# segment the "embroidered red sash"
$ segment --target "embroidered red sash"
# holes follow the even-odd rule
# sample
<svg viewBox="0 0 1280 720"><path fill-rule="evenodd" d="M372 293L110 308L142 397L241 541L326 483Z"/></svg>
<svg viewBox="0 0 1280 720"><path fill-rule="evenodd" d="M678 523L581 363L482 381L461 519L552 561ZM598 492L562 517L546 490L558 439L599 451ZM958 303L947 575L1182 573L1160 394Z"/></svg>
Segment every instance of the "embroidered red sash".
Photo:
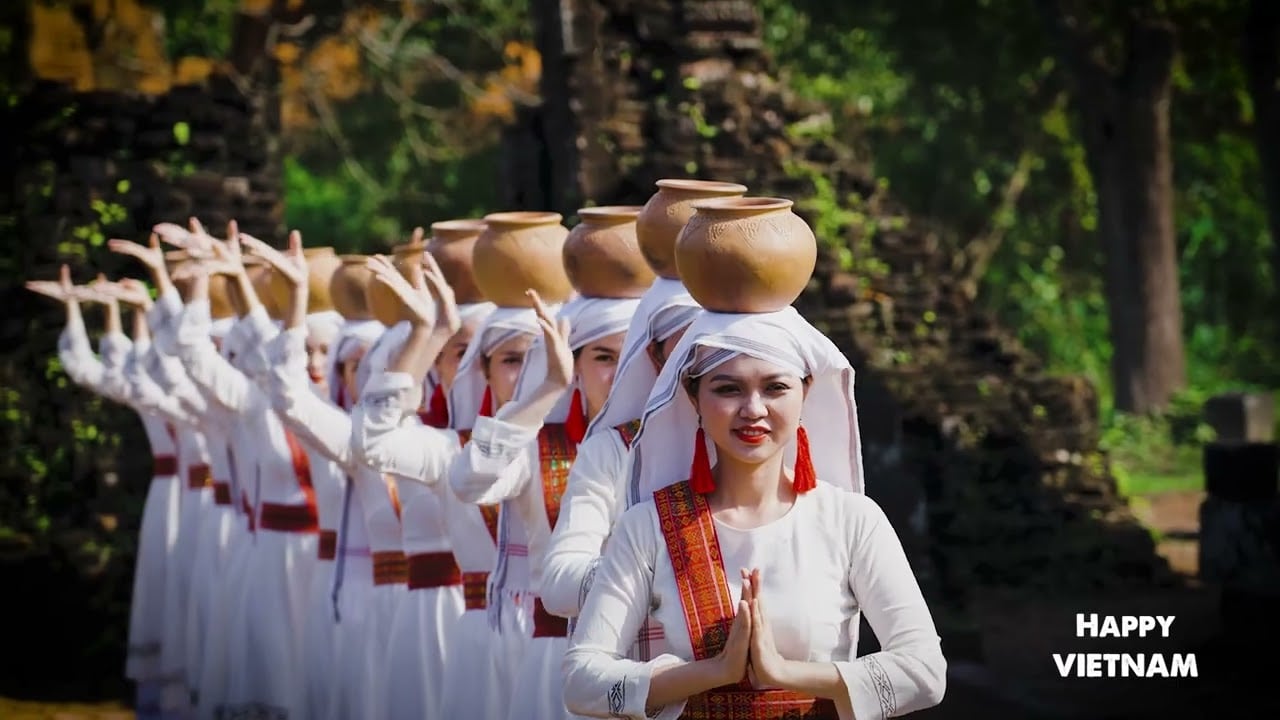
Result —
<svg viewBox="0 0 1280 720"><path fill-rule="evenodd" d="M336 559L337 549L337 532L333 530L320 529L317 551L317 558L320 560L332 560Z"/></svg>
<svg viewBox="0 0 1280 720"><path fill-rule="evenodd" d="M573 463L576 458L578 447L571 439L564 424L550 424L544 426L537 435L540 468L543 488L543 497L548 521L551 528L555 527L558 517L561 501Z"/></svg>
<svg viewBox="0 0 1280 720"><path fill-rule="evenodd" d="M176 456L172 455L158 455L153 458L153 477L165 477L177 475L178 465Z"/></svg>
<svg viewBox="0 0 1280 720"><path fill-rule="evenodd" d="M228 506L232 504L232 498L230 484L226 482L215 481L213 484L215 505Z"/></svg>
<svg viewBox="0 0 1280 720"><path fill-rule="evenodd" d="M401 551L380 551L372 553L372 562L373 580L375 586L394 584L404 584L408 582L408 561L406 555Z"/></svg>
<svg viewBox="0 0 1280 720"><path fill-rule="evenodd" d="M486 609L487 605L486 599L488 572L462 573L465 609L467 610Z"/></svg>
<svg viewBox="0 0 1280 720"><path fill-rule="evenodd" d="M713 658L723 650L735 614L735 610L710 509L704 496L693 491L688 482L679 482L654 493L655 507L672 564L695 659ZM835 720L838 716L833 702L782 690L755 690L744 677L742 681L690 697L681 718L685 720L779 720L797 718L812 720Z"/></svg>
<svg viewBox="0 0 1280 720"><path fill-rule="evenodd" d="M210 466L206 464L193 464L188 466L187 473L187 488L190 490L199 490L212 486Z"/></svg>
<svg viewBox="0 0 1280 720"><path fill-rule="evenodd" d="M618 425L613 428L620 436L626 448L630 449L633 442L640 429L641 423L640 418L629 422Z"/></svg>
<svg viewBox="0 0 1280 720"><path fill-rule="evenodd" d="M315 493L311 478L311 474L308 457L294 434L289 429L284 429L285 439L289 446L294 473L305 498L304 503L299 505L288 505L277 503L263 503L261 514L261 528L282 532L315 533L319 531Z"/></svg>
<svg viewBox="0 0 1280 720"><path fill-rule="evenodd" d="M569 636L568 625L568 619L550 614L544 607L540 598L535 598L533 614L533 638L545 637L557 637L564 638Z"/></svg>
<svg viewBox="0 0 1280 720"><path fill-rule="evenodd" d="M410 590L456 586L462 584L462 574L451 552L431 552L408 555L408 586Z"/></svg>

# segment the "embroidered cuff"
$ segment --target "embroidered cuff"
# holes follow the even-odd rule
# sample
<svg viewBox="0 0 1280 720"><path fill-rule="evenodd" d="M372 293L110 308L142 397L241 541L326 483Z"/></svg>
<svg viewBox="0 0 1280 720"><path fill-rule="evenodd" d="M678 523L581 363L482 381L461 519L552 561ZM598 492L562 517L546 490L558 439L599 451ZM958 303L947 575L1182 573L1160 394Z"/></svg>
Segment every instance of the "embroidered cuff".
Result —
<svg viewBox="0 0 1280 720"><path fill-rule="evenodd" d="M475 422L471 438L471 445L475 447L478 454L486 459L508 461L520 451L530 445L537 437L538 430L534 430L487 416L478 416Z"/></svg>
<svg viewBox="0 0 1280 720"><path fill-rule="evenodd" d="M884 720L894 715L898 708L897 698L889 675L880 662L872 655L868 655L851 662L840 662L834 663L846 686L855 717L861 720Z"/></svg>

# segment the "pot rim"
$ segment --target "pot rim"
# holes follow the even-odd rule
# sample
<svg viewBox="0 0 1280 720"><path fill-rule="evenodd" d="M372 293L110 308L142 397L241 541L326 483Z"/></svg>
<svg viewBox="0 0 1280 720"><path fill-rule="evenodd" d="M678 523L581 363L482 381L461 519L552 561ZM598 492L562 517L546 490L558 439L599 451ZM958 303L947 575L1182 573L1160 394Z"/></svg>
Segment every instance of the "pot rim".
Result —
<svg viewBox="0 0 1280 720"><path fill-rule="evenodd" d="M745 194L749 189L742 184L721 181L681 178L666 178L656 181L655 185L661 189L669 189L720 196L731 196Z"/></svg>
<svg viewBox="0 0 1280 720"><path fill-rule="evenodd" d="M558 224L563 220L563 216L559 213L548 211L509 211L487 214L483 219L487 225L501 225L523 227L543 225Z"/></svg>
<svg viewBox="0 0 1280 720"><path fill-rule="evenodd" d="M484 231L487 226L487 222L479 218L466 218L439 221L432 223L430 227L432 232L431 241L448 242L476 235Z"/></svg>
<svg viewBox="0 0 1280 720"><path fill-rule="evenodd" d="M693 209L699 214L740 215L754 215L791 209L794 205L794 201L786 198L776 197L751 196L742 197L713 198L692 203Z"/></svg>
<svg viewBox="0 0 1280 720"><path fill-rule="evenodd" d="M314 247L303 247L303 256L309 258L316 257L321 257L336 256L336 251L334 247L330 246L318 246Z"/></svg>
<svg viewBox="0 0 1280 720"><path fill-rule="evenodd" d="M615 205L611 206L600 206L580 208L577 213L581 222L608 223L616 224L623 223L634 223L643 210L643 206L631 205Z"/></svg>

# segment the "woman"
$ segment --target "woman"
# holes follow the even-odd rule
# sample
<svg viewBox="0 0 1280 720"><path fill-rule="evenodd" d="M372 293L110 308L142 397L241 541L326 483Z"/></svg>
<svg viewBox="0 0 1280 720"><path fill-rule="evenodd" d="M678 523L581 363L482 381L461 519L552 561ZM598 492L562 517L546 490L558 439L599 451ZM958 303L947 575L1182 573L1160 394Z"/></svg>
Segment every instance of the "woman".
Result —
<svg viewBox="0 0 1280 720"><path fill-rule="evenodd" d="M560 505L559 518L549 540L538 592L548 612L571 619L578 615L606 541L616 521L629 502L629 447L639 427L639 417L659 371L700 308L679 281L659 277L639 301L623 344L623 353L607 398L599 414L593 416L574 463ZM642 632L637 650L641 659L648 658L649 644L656 639L651 632Z"/></svg>
<svg viewBox="0 0 1280 720"><path fill-rule="evenodd" d="M504 673L506 651L491 652L493 634L487 623L488 607L501 593L487 594L486 585L497 560L499 509L462 503L448 488L447 471L463 446L478 415L491 415L511 398L527 350L538 327L532 309L496 308L487 303L455 307L452 293L435 262L427 256L425 278L412 269L413 285L384 263L370 263L380 280L392 288L414 320L403 348L393 355L386 371L373 379L353 417L355 450L375 469L424 484L433 490L442 507L453 556L462 573L465 613L447 632L448 662L438 671L428 662L422 670L439 694L422 698L427 717L503 718L511 692L511 673ZM421 424L416 417L425 377L435 358L443 359L437 366L449 400L448 417L452 429L445 431ZM510 635L524 632L526 616L514 610L506 613ZM421 293L425 282L435 297L436 309L431 309ZM462 349L461 360L450 378L449 358ZM407 707L418 694L399 684L396 691L405 693ZM404 657L398 635L391 652ZM464 345L455 341L465 332L472 340ZM458 328L452 339L440 329L454 327ZM446 319L453 313L458 315L456 321Z"/></svg>
<svg viewBox="0 0 1280 720"><path fill-rule="evenodd" d="M717 717L744 718L798 716L866 720L903 714L939 703L945 684L945 665L936 631L899 541L878 506L864 495L852 369L838 350L791 308L772 313L747 315L704 313L690 326L654 385L633 451L633 473L642 494L653 493L654 501L640 503L625 512L609 542L564 663L566 703L572 711L599 717L709 717L713 706ZM646 663L623 658L645 618L665 628L667 652ZM884 650L855 660L859 615L864 611ZM809 454L810 440L822 452Z"/></svg>
<svg viewBox="0 0 1280 720"><path fill-rule="evenodd" d="M636 299L582 298L566 303L559 316L571 329L567 336L552 332L529 354L516 399L493 418L477 418L474 438L483 441L470 444L452 467L450 485L461 500L476 503L504 502L514 509L527 531L528 589L539 587L545 549L558 516L562 492L588 421L600 411L612 383L625 331L638 303ZM509 708L509 718L563 718L564 706L555 672L567 644L568 629L564 619L550 615L536 595L533 600L533 633L517 671L512 697L521 699ZM539 303L536 309L545 328L554 328L545 308Z"/></svg>

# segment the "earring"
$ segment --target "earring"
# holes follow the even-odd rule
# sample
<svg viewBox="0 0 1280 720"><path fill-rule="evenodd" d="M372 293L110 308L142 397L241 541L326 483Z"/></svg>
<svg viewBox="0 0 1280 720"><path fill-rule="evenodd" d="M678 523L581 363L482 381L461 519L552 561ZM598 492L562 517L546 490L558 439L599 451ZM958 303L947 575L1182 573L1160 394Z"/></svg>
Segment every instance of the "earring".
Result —
<svg viewBox="0 0 1280 720"><path fill-rule="evenodd" d="M806 429L802 425L797 428L797 452L793 478L793 488L799 495L816 488L816 473L812 463L809 441Z"/></svg>
<svg viewBox="0 0 1280 720"><path fill-rule="evenodd" d="M580 390L576 387L572 394L568 415L565 422L566 434L573 443L578 444L582 442L587 428L587 423Z"/></svg>
<svg viewBox="0 0 1280 720"><path fill-rule="evenodd" d="M693 491L702 494L709 494L715 490L715 482L709 460L701 418L699 415L698 426L695 436L695 443L694 454L690 474L690 484Z"/></svg>

